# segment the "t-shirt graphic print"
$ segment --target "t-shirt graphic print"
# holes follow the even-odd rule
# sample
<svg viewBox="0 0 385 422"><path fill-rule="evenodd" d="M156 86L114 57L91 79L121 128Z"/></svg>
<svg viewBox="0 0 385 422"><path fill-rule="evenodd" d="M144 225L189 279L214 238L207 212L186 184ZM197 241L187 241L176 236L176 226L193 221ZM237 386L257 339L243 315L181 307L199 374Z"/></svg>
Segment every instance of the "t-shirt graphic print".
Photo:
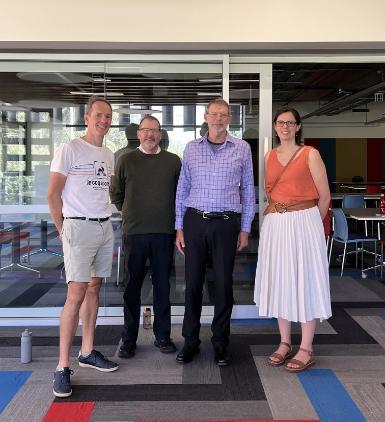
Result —
<svg viewBox="0 0 385 422"><path fill-rule="evenodd" d="M64 174L67 178L62 194L63 204L63 216L83 216L91 218L102 218L111 215L111 210L109 202L109 191L111 175L113 174L114 162L113 153L106 146L98 147L81 139L75 139L68 143L60 145L51 164L51 171Z"/></svg>

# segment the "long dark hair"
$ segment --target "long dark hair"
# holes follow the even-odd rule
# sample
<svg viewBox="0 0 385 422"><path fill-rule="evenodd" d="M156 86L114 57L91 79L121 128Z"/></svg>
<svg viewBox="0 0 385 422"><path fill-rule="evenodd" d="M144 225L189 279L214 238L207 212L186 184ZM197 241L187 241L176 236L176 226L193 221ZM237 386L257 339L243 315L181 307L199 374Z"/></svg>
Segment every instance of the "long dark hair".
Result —
<svg viewBox="0 0 385 422"><path fill-rule="evenodd" d="M276 122L279 116L284 113L291 112L294 117L296 121L296 124L299 125L301 124L301 118L298 111L296 109L288 107L282 107L276 111L273 121L274 125ZM298 145L302 145L302 124L300 128L296 133L295 136L295 143ZM277 143L280 143L280 139L275 131L275 138Z"/></svg>

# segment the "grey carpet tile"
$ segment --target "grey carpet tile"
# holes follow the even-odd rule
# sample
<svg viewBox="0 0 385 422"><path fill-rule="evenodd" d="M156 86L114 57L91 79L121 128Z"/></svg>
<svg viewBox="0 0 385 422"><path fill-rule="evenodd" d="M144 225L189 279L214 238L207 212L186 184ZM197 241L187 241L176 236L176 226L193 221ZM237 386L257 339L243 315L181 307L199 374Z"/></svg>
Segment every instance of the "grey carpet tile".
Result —
<svg viewBox="0 0 385 422"><path fill-rule="evenodd" d="M46 293L35 302L33 306L36 307L56 307L63 306L65 302L66 298L66 290L63 289L59 287L54 287ZM60 284L61 280L57 283ZM62 282L64 283L65 283L64 279Z"/></svg>
<svg viewBox="0 0 385 422"><path fill-rule="evenodd" d="M231 334L278 334L278 323L274 320L266 323L260 322L256 324L251 323L249 324L246 323L244 324L235 323L231 325ZM330 324L325 319L322 323L317 319L316 334L336 334L336 332ZM294 323L292 325L292 333L297 334L301 332L300 324Z"/></svg>
<svg viewBox="0 0 385 422"><path fill-rule="evenodd" d="M35 280L28 279L28 280L23 281L22 283L18 280L9 285L9 287L1 292L0 299L0 307L7 307L9 303L16 299L32 286L35 284Z"/></svg>
<svg viewBox="0 0 385 422"><path fill-rule="evenodd" d="M385 355L385 351L380 345L376 344L315 344L314 347L314 352L316 356L355 356L368 356Z"/></svg>
<svg viewBox="0 0 385 422"><path fill-rule="evenodd" d="M41 422L53 399L52 386L52 380L48 383L43 383L39 381L29 381L21 388L8 405L0 415L0 422Z"/></svg>
<svg viewBox="0 0 385 422"><path fill-rule="evenodd" d="M266 401L251 401L237 402L236 406L231 402L222 401L216 402L210 402L202 401L198 402L184 401L180 402L176 401L162 401L151 402L134 401L130 402L119 402L97 403L91 416L90 421L94 422L99 421L104 421L125 422L137 419L150 419L158 420L167 419L172 420L221 419L225 420L244 419L271 419L271 411Z"/></svg>
<svg viewBox="0 0 385 422"><path fill-rule="evenodd" d="M365 286L365 287L369 289L380 297L385 301L385 283L383 282L379 282L379 277L377 272L377 278L359 279L358 278L358 282Z"/></svg>
<svg viewBox="0 0 385 422"><path fill-rule="evenodd" d="M382 301L385 299L377 294L357 280L351 277L345 277L331 277L330 280L331 297L333 302L371 302Z"/></svg>
<svg viewBox="0 0 385 422"><path fill-rule="evenodd" d="M254 357L255 363L257 367L260 378L274 419L319 419L305 392L297 376L287 373L283 367L272 367L268 365L265 358Z"/></svg>
<svg viewBox="0 0 385 422"><path fill-rule="evenodd" d="M364 416L366 421L371 422L383 422L385 419L385 389L381 385L375 384L369 384L343 383L347 391Z"/></svg>
<svg viewBox="0 0 385 422"><path fill-rule="evenodd" d="M33 327L29 329L32 331L33 336L47 336L57 337L59 334L59 327L55 326L48 327ZM6 337L20 337L22 332L24 331L26 327L0 327L0 345L1 343L1 338Z"/></svg>
<svg viewBox="0 0 385 422"><path fill-rule="evenodd" d="M183 368L183 378L182 380L183 384L221 384L222 380L221 381L220 369L215 363L213 359L213 352L211 344L205 343L200 346L200 353L192 362L187 365L182 365L175 362L175 363Z"/></svg>
<svg viewBox="0 0 385 422"><path fill-rule="evenodd" d="M117 354L118 352L118 348L116 345L116 353L112 356L119 359L119 361L128 363L131 362L135 362L135 366L139 368L146 368L146 366L153 367L157 366L161 367L164 365L168 365L168 362L175 361L176 354L174 353L165 354L160 352L158 348L156 348L150 341L150 344L143 344L142 342L138 342L136 347L135 356L132 358L124 359L118 358Z"/></svg>
<svg viewBox="0 0 385 422"><path fill-rule="evenodd" d="M353 318L359 323L361 327L367 331L367 333L371 335L385 350L385 321L378 316L354 316Z"/></svg>
<svg viewBox="0 0 385 422"><path fill-rule="evenodd" d="M364 308L347 308L346 311L352 316L381 316L385 315L385 307L371 308L366 308L362 307Z"/></svg>
<svg viewBox="0 0 385 422"><path fill-rule="evenodd" d="M340 379L350 383L379 384L385 382L385 355L381 356L316 356L316 368L332 369Z"/></svg>
<svg viewBox="0 0 385 422"><path fill-rule="evenodd" d="M56 346L33 346L32 353L33 358L36 357L42 358L43 357L58 357L58 345ZM20 358L20 346L2 347L0 345L0 358ZM115 355L116 349L116 345L108 346L101 345L96 348L106 356L111 357ZM78 357L79 347L74 347L71 349L70 356L73 357Z"/></svg>
<svg viewBox="0 0 385 422"><path fill-rule="evenodd" d="M89 385L77 384L74 393L71 397L59 401L77 402L86 401L120 402L135 401L166 401L170 400L184 402L188 397L188 400L197 402L206 401L218 402L219 401L229 401L238 402L266 400L265 394L259 384L259 377L254 377L257 381L254 390L250 388L243 389L239 392L239 383L235 385L227 382L220 385L215 384L213 385L201 384L197 385L185 384L163 384L119 385Z"/></svg>
<svg viewBox="0 0 385 422"><path fill-rule="evenodd" d="M75 383L85 385L130 385L134 384L138 385L149 384L182 384L182 372L183 368L175 362L175 355L140 358L136 356L127 360L119 359L112 359L119 364L119 369L113 372L105 373L89 368L80 368L82 367L73 368L75 372L73 379ZM158 351L157 355L161 355Z"/></svg>

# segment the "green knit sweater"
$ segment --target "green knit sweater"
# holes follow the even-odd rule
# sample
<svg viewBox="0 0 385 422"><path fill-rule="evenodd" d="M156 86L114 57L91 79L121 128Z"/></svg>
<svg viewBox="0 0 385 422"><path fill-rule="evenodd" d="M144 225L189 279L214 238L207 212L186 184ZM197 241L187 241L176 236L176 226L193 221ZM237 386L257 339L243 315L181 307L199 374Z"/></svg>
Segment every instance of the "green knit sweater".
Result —
<svg viewBox="0 0 385 422"><path fill-rule="evenodd" d="M122 232L126 234L174 233L175 209L175 194L181 166L179 156L162 150L159 154L146 154L137 149L121 156L117 163L110 190L111 202L116 205L117 209L122 211Z"/></svg>

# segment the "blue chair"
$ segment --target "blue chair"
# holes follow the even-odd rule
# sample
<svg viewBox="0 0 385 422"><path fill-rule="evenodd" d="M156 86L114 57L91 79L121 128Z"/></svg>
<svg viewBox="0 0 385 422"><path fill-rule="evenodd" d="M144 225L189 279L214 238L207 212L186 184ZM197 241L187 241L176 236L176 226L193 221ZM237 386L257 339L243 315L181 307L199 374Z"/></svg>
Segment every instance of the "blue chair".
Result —
<svg viewBox="0 0 385 422"><path fill-rule="evenodd" d="M342 201L342 208L365 208L366 206L365 202L364 195L360 194L344 194ZM365 220L365 233L366 237L368 234L367 227L367 223Z"/></svg>
<svg viewBox="0 0 385 422"><path fill-rule="evenodd" d="M331 243L329 253L329 266L330 263L333 246L334 241L344 244L344 249L342 262L341 275L342 277L344 268L346 253L346 248L348 243L355 243L356 261L356 268L358 264L358 243L370 242L374 242L374 257L376 257L376 252L377 238L371 237L349 233L348 228L347 220L343 210L338 208L339 209L333 209L334 223L334 231L331 239ZM361 248L362 259L361 260L361 267L363 271L363 254L364 250Z"/></svg>
<svg viewBox="0 0 385 422"><path fill-rule="evenodd" d="M365 208L365 204L364 195L358 194L344 194L342 201L342 208Z"/></svg>

